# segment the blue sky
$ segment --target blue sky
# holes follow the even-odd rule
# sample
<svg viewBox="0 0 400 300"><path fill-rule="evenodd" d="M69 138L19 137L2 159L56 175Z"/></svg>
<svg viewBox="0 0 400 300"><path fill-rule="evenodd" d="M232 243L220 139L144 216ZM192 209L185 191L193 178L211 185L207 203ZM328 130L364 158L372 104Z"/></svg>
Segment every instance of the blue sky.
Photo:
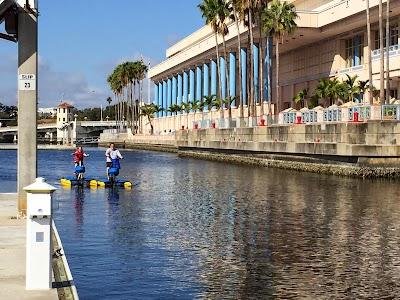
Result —
<svg viewBox="0 0 400 300"><path fill-rule="evenodd" d="M111 94L106 83L106 78L116 64L124 60L138 59L142 56L153 65L165 59L165 49L181 38L186 36L203 25L203 21L197 7L200 0L175 0L171 1L157 0L48 0L39 0L40 15L39 24L39 107L56 106L61 98L72 102L78 107L99 106ZM16 104L16 90L17 48L15 44L0 39L0 102L8 104ZM1 24L0 31L5 31ZM114 6L109 5L114 2Z"/></svg>

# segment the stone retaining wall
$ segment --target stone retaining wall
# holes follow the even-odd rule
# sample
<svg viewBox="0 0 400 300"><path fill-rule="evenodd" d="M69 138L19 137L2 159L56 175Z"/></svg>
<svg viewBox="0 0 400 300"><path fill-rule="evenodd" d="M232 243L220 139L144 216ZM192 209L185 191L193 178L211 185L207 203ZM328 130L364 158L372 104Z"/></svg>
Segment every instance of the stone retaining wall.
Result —
<svg viewBox="0 0 400 300"><path fill-rule="evenodd" d="M275 126L248 128L214 129L187 131L180 131L176 133L177 146L182 147L235 150L312 155L323 155L369 157L400 157L400 122L383 122L377 121L365 123L344 123L309 125L299 124L300 125Z"/></svg>

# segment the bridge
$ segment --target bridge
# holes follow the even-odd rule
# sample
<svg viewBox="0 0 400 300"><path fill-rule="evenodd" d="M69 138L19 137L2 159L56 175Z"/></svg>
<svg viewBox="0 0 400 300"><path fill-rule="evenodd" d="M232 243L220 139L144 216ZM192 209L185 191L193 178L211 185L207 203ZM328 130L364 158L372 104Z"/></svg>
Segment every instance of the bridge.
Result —
<svg viewBox="0 0 400 300"><path fill-rule="evenodd" d="M94 144L97 143L99 137L103 130L116 127L115 121L74 121L65 123L61 126L56 123L41 124L37 124L38 142L43 143L51 142L64 143ZM7 127L0 127L0 137L8 141L17 141L18 131L18 126L9 126Z"/></svg>

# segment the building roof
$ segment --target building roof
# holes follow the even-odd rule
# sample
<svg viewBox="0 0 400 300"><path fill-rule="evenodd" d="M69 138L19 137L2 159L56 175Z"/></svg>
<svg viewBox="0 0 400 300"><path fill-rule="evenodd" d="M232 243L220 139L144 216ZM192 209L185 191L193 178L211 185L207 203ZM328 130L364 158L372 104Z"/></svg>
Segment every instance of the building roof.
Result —
<svg viewBox="0 0 400 300"><path fill-rule="evenodd" d="M75 107L70 104L66 102L64 102L60 104L59 103L58 108L73 108Z"/></svg>

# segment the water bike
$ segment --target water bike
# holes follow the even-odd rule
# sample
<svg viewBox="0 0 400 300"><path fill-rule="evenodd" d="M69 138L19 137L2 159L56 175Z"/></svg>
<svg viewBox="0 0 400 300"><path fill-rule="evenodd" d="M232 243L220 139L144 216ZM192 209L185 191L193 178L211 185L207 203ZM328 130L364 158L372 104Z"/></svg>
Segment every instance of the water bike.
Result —
<svg viewBox="0 0 400 300"><path fill-rule="evenodd" d="M84 176L85 170L85 166L83 165L78 165L76 166L75 167L75 171L73 176L66 176L61 178L60 181L61 185L66 187L75 186L89 186L89 184L92 179L90 178L85 178Z"/></svg>
<svg viewBox="0 0 400 300"><path fill-rule="evenodd" d="M133 185L131 181L123 179L118 179L119 172L121 167L120 166L119 159L114 159L113 158L111 167L109 167L108 172L108 178L104 179L94 179L89 182L89 186L92 187L115 187L132 188Z"/></svg>

